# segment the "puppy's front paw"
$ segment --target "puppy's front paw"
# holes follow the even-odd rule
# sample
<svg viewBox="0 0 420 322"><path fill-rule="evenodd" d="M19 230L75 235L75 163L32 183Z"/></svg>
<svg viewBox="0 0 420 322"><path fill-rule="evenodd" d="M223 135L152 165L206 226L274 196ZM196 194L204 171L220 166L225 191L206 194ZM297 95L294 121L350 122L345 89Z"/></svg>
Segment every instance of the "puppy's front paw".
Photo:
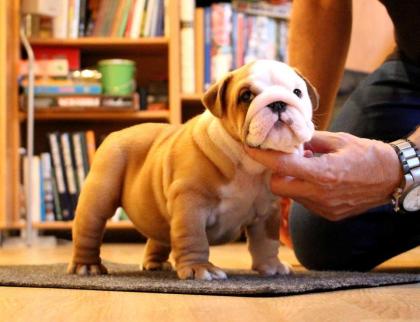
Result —
<svg viewBox="0 0 420 322"><path fill-rule="evenodd" d="M177 270L177 274L180 279L184 279L211 280L220 280L227 279L227 276L225 272L212 264L208 262L206 263L200 263L184 265L178 265Z"/></svg>
<svg viewBox="0 0 420 322"><path fill-rule="evenodd" d="M292 272L291 267L288 263L284 263L277 259L277 258L275 259L269 260L265 262L254 264L252 267L253 270L258 271L258 273L264 276L282 275L286 275L291 273Z"/></svg>
<svg viewBox="0 0 420 322"><path fill-rule="evenodd" d="M172 271L173 269L171 264L169 261L159 262L153 261L150 261L143 263L143 270L154 271L160 270L163 271Z"/></svg>
<svg viewBox="0 0 420 322"><path fill-rule="evenodd" d="M81 264L72 262L68 265L67 272L69 274L76 274L82 276L93 276L98 275L107 274L108 272L105 266L100 263L98 264Z"/></svg>

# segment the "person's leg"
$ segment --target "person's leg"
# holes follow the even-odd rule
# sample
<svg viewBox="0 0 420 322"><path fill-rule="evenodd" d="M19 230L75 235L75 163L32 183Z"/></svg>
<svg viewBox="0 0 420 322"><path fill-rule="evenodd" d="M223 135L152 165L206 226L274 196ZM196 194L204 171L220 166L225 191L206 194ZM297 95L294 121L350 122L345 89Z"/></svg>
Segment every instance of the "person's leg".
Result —
<svg viewBox="0 0 420 322"><path fill-rule="evenodd" d="M299 261L307 268L321 270L369 270L386 260L398 254L420 245L420 212L409 214L394 213L392 206L385 206L373 209L359 216L339 222L330 222L320 217L296 203L293 208L290 220L290 231L296 255ZM331 131L347 132L361 137L389 141L404 137L420 123L420 68L404 64L400 61L388 61L374 73L366 78L350 97L331 126Z"/></svg>

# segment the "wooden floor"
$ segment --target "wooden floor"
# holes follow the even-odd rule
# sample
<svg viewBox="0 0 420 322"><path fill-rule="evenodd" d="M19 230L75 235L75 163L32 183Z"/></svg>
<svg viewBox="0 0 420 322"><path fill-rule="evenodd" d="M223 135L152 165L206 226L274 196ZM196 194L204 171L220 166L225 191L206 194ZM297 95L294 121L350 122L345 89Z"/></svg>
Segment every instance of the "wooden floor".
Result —
<svg viewBox="0 0 420 322"><path fill-rule="evenodd" d="M0 287L0 321L67 321L154 321L198 321L203 322L232 321L251 322L271 321L420 321L420 284L322 293L296 296L265 298L157 294L141 293L27 288ZM23 247L0 248L0 265L11 264L39 264L67 262L71 252L70 244L52 248L35 247L30 249ZM244 244L232 244L225 246L212 247L211 252L211 259L213 263L225 268L250 268L250 258ZM103 245L102 253L104 259L124 263L139 263L143 252L143 246L138 244L122 245ZM420 267L420 247L399 256L383 264L381 268L398 267ZM294 266L299 265L292 252L284 247L281 251L280 257Z"/></svg>

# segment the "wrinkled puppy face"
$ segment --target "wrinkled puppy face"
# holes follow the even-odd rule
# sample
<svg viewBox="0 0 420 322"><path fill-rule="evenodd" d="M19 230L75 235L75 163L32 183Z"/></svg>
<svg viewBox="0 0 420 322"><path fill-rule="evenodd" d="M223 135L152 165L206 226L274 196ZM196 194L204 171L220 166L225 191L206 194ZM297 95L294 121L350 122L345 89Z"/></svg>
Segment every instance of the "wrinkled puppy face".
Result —
<svg viewBox="0 0 420 322"><path fill-rule="evenodd" d="M282 151L288 153L298 153L301 149L303 143L310 140L314 131L314 126L312 122L312 110L317 107L318 97L314 88L292 68L286 64L280 62L267 60L257 60L238 69L229 74L222 80L212 86L203 97L203 103L213 114L221 119L224 126L233 137L253 147Z"/></svg>

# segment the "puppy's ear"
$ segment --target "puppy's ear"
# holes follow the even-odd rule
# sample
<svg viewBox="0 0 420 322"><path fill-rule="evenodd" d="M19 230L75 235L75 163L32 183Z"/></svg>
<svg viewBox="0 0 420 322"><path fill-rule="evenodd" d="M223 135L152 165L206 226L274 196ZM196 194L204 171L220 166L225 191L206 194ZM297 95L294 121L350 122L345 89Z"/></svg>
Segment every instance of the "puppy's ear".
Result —
<svg viewBox="0 0 420 322"><path fill-rule="evenodd" d="M223 115L227 107L226 92L229 83L233 75L229 74L227 76L212 85L204 94L202 98L202 102L207 109L216 117L221 118Z"/></svg>
<svg viewBox="0 0 420 322"><path fill-rule="evenodd" d="M319 95L315 87L311 84L309 80L305 77L296 69L295 68L295 72L305 81L307 88L310 100L311 100L313 108L314 111L318 109L319 105Z"/></svg>

